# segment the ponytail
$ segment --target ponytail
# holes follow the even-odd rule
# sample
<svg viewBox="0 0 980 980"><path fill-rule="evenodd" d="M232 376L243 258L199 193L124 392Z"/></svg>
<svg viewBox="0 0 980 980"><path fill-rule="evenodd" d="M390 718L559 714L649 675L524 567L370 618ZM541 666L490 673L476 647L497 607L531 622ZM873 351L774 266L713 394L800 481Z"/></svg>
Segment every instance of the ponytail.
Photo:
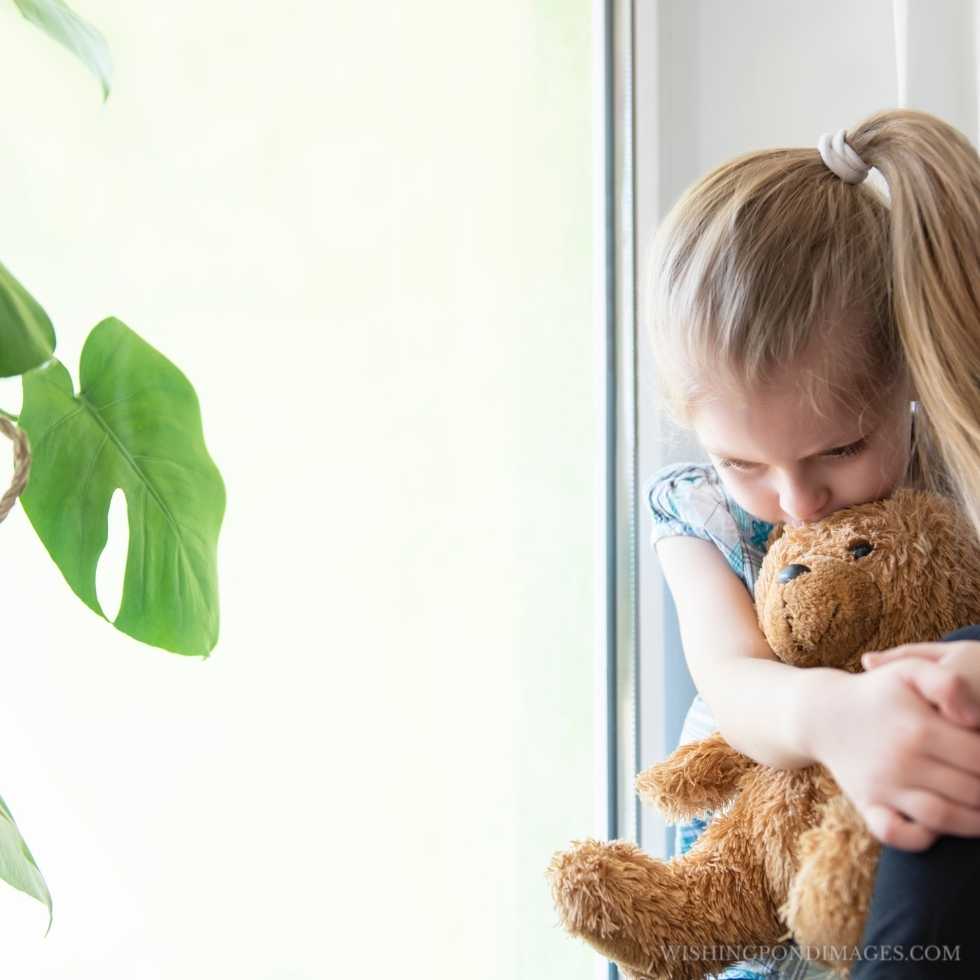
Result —
<svg viewBox="0 0 980 980"><path fill-rule="evenodd" d="M933 488L955 494L980 536L980 156L960 131L930 114L909 110L893 110L875 114L848 132L847 141L862 159L880 172L888 185L891 252L890 286L892 315L916 398L924 411L917 413L916 428L918 461Z"/></svg>

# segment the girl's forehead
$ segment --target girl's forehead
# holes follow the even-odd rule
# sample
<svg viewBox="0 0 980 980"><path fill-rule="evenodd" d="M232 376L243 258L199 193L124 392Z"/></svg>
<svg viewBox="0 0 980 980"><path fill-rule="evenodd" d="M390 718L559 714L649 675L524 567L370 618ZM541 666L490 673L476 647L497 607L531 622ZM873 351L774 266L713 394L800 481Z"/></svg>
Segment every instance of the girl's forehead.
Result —
<svg viewBox="0 0 980 980"><path fill-rule="evenodd" d="M829 449L855 442L868 434L887 417L900 410L902 402L891 393L879 400L845 397L828 387L808 390L797 384L769 385L749 390L719 390L699 402L692 411L691 422L703 446L714 455L751 461L763 461L769 459L803 459Z"/></svg>
<svg viewBox="0 0 980 980"><path fill-rule="evenodd" d="M695 414L709 414L723 418L768 419L774 416L791 418L811 424L832 425L849 423L857 416L870 410L873 399L869 399L852 390L800 376L785 384L720 385L701 399L695 409Z"/></svg>

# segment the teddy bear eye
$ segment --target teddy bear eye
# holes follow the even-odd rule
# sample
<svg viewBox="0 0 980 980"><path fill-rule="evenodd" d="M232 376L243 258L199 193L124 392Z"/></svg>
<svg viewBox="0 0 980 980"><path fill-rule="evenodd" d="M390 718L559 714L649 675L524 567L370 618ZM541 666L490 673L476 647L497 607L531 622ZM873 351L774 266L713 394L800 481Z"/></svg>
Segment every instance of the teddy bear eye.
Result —
<svg viewBox="0 0 980 980"><path fill-rule="evenodd" d="M853 542L849 544L848 549L853 558L858 559L865 557L873 551L873 546L866 540L861 539Z"/></svg>

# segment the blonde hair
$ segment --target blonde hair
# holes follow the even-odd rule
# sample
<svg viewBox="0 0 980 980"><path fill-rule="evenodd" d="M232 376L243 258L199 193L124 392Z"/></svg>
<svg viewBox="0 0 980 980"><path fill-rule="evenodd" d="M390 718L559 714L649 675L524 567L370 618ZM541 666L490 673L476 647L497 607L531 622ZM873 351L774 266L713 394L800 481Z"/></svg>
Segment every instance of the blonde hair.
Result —
<svg viewBox="0 0 980 980"><path fill-rule="evenodd" d="M775 149L747 154L720 166L687 190L661 225L653 242L648 314L660 391L670 416L688 426L693 406L722 386L745 389L774 382L780 370L823 342L836 342L850 382L840 387L845 397L871 407L883 389L909 382L922 409L915 414L915 463L920 484L956 496L980 535L980 159L970 142L954 127L923 111L893 110L876 113L847 132L847 142L888 184L885 193L870 180L848 185L825 166L816 148ZM848 331L861 324L859 335L841 331L841 320L850 315Z"/></svg>

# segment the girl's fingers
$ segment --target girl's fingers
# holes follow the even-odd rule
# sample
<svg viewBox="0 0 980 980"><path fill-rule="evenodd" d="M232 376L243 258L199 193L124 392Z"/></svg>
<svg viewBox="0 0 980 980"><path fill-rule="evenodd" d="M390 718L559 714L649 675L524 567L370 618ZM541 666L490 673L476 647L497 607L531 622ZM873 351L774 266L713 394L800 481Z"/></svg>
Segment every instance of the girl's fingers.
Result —
<svg viewBox="0 0 980 980"><path fill-rule="evenodd" d="M896 673L926 699L942 711L949 719L970 727L980 724L980 709L966 680L951 670L931 660L910 656L895 667ZM923 749L932 753L930 746L923 745Z"/></svg>
<svg viewBox="0 0 980 980"><path fill-rule="evenodd" d="M915 789L909 789L896 794L894 802L897 808L905 815L926 828L938 834L949 834L966 837L980 837L980 809L964 806L934 793Z"/></svg>
<svg viewBox="0 0 980 980"><path fill-rule="evenodd" d="M884 844L906 851L923 851L932 845L939 835L925 826L909 820L890 807L880 804L865 804L860 810L872 835Z"/></svg>
<svg viewBox="0 0 980 980"><path fill-rule="evenodd" d="M946 767L963 772L980 781L980 733L957 726L936 717L928 727L928 735L922 739L919 752L932 760L940 762ZM974 805L980 806L980 799Z"/></svg>
<svg viewBox="0 0 980 980"><path fill-rule="evenodd" d="M877 651L866 653L861 658L863 666L867 669L871 669L893 661L909 657L918 657L931 660L938 660L949 651L948 647L941 644L907 644L884 651Z"/></svg>
<svg viewBox="0 0 980 980"><path fill-rule="evenodd" d="M912 789L934 794L954 804L973 810L980 816L980 775L954 767L946 758L939 757L922 760L915 768L915 774L908 777L914 784Z"/></svg>

